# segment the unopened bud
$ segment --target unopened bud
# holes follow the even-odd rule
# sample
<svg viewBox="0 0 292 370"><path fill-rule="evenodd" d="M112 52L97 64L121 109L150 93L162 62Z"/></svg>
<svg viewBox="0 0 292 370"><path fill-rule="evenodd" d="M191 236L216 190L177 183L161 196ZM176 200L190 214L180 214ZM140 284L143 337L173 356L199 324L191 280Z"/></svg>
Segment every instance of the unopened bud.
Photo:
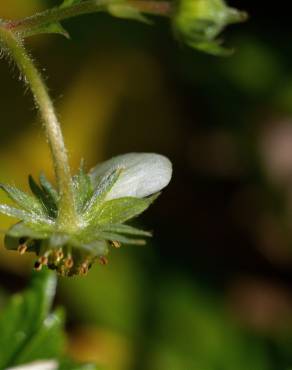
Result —
<svg viewBox="0 0 292 370"><path fill-rule="evenodd" d="M244 22L247 18L247 13L238 10L227 6L224 0L179 0L177 3L177 7L173 19L173 23L175 31L180 38L191 47L213 54L226 54L226 50L220 46L220 44L216 38L223 30L228 25L233 23Z"/></svg>

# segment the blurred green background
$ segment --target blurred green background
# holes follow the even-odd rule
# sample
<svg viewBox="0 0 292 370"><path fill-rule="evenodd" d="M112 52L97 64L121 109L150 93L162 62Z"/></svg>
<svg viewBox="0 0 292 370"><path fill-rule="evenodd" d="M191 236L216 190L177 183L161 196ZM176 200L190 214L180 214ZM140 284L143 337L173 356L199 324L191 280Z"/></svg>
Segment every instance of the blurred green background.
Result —
<svg viewBox="0 0 292 370"><path fill-rule="evenodd" d="M246 1L233 1L228 4L247 10L251 17L248 23L229 28L224 35L227 44L235 47L236 51L231 58L218 58L201 54L182 45L174 40L168 21L157 19L152 27L139 23L115 19L103 14L86 16L64 22L72 37L70 41L58 36L45 36L30 38L28 45L45 75L61 119L72 166L76 170L82 156L89 168L98 162L117 154L135 151L153 151L167 155L175 165L173 181L160 198L142 218L143 227L155 231L155 236L146 247L127 247L111 252L109 266L95 266L86 278L60 279L56 305L64 305L67 312L68 350L76 359L101 363L111 370L292 370L292 46L288 4L277 9L275 4ZM40 128L30 93L24 90L16 69L0 60L0 181L18 184L27 190L27 174L37 176L42 169L52 178L52 168L43 132ZM6 296L26 286L34 259L6 251L0 246L0 307L5 304ZM0 18L18 18L57 4L59 1L31 0L0 1ZM0 221L2 230L11 225L11 220L1 215ZM0 201L6 200L1 193Z"/></svg>

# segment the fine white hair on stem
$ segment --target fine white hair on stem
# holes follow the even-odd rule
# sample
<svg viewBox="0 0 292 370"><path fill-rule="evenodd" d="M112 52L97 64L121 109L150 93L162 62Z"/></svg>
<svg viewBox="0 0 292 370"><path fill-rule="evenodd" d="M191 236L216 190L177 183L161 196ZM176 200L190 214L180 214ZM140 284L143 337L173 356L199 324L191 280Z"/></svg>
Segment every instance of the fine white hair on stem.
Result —
<svg viewBox="0 0 292 370"><path fill-rule="evenodd" d="M89 174L91 178L93 185L97 184L100 179L107 173L117 168L122 168L124 169L116 183L106 197L106 200L114 199L124 197L135 197L142 198L158 192L168 185L171 179L172 173L172 165L169 159L161 155L153 153L130 153L115 157L98 165L91 170Z"/></svg>
<svg viewBox="0 0 292 370"><path fill-rule="evenodd" d="M7 370L57 370L59 365L58 366L58 362L54 360L48 360L46 361L38 361L27 364L14 367L6 369Z"/></svg>

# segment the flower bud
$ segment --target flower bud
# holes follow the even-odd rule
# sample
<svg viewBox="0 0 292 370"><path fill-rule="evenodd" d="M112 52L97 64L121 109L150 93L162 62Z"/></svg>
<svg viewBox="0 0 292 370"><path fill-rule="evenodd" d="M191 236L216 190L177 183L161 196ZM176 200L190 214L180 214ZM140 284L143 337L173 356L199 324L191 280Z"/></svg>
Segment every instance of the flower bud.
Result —
<svg viewBox="0 0 292 370"><path fill-rule="evenodd" d="M223 0L179 0L176 7L173 19L173 23L175 31L180 38L191 47L202 50L215 55L226 54L226 50L220 46L220 42L216 38L227 25L234 23L242 22L247 19L247 14L234 8L228 7Z"/></svg>

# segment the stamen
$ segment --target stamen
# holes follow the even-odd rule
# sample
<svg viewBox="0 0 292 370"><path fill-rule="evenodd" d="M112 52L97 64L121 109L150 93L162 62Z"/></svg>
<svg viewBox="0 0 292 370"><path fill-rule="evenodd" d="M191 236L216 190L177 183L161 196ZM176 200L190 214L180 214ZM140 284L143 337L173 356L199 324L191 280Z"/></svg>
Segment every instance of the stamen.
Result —
<svg viewBox="0 0 292 370"><path fill-rule="evenodd" d="M41 271L43 266L43 265L38 262L40 261L36 261L34 265L35 272L36 271Z"/></svg>
<svg viewBox="0 0 292 370"><path fill-rule="evenodd" d="M26 252L28 248L26 244L21 244L17 247L19 248L17 249L20 254L22 255Z"/></svg>
<svg viewBox="0 0 292 370"><path fill-rule="evenodd" d="M42 266L49 264L48 263L48 257L46 256L41 256L38 261Z"/></svg>
<svg viewBox="0 0 292 370"><path fill-rule="evenodd" d="M70 256L68 256L64 261L64 265L67 269L71 269L74 265L74 261L72 257Z"/></svg>
<svg viewBox="0 0 292 370"><path fill-rule="evenodd" d="M119 248L121 247L121 243L117 241L111 241L111 243L113 247L118 249Z"/></svg>
<svg viewBox="0 0 292 370"><path fill-rule="evenodd" d="M102 265L107 265L108 263L108 259L104 256L100 256L99 259L99 263Z"/></svg>
<svg viewBox="0 0 292 370"><path fill-rule="evenodd" d="M89 261L84 261L86 262L83 262L79 268L79 274L82 275L87 275L87 274L89 270Z"/></svg>
<svg viewBox="0 0 292 370"><path fill-rule="evenodd" d="M67 271L64 265L62 265L61 267L60 265L58 272L63 276L67 276Z"/></svg>
<svg viewBox="0 0 292 370"><path fill-rule="evenodd" d="M57 258L59 259L63 259L64 258L64 254L62 249L59 249L56 253Z"/></svg>
<svg viewBox="0 0 292 370"><path fill-rule="evenodd" d="M53 255L53 258L55 263L59 263L64 257L64 254L62 249L58 249L60 250L55 251Z"/></svg>

